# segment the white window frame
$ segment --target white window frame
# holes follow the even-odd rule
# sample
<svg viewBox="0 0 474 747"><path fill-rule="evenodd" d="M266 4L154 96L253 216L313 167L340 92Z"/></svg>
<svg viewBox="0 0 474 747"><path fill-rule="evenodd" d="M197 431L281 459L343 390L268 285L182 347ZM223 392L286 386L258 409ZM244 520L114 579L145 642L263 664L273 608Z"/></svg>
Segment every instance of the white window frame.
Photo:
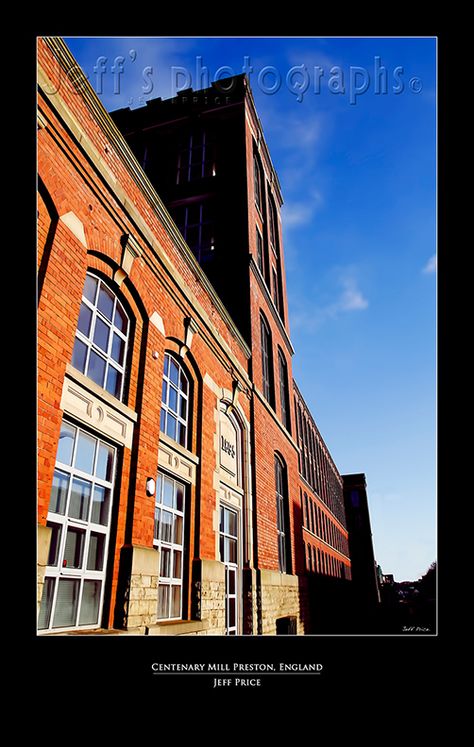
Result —
<svg viewBox="0 0 474 747"><path fill-rule="evenodd" d="M229 602L230 598L235 598L235 625L230 629L235 630L234 635L239 635L241 627L241 599L242 581L241 577L242 563L242 542L241 511L237 506L229 504L221 499L219 505L219 556L220 560L225 566L225 621L226 619L225 632L226 635L231 635L227 623L229 612ZM220 543L221 537L235 539L237 544L236 559L236 563L225 561L221 554L220 547ZM227 510L236 514L237 518L237 535L232 535L225 532L221 531L221 509ZM227 594L229 570L234 571L236 575L235 594L229 595Z"/></svg>
<svg viewBox="0 0 474 747"><path fill-rule="evenodd" d="M162 622L166 620L182 620L183 608L183 581L185 558L186 502L188 486L184 481L164 472L160 469L157 474L155 498L154 533L153 545L159 550L159 562L158 595L160 586L168 586L170 590L168 600L168 612L171 612L171 588L180 587L180 606L179 615L175 616L170 615L161 617L158 616L159 609L157 600L157 622ZM176 493L176 483L183 487L183 511L163 503L163 487L165 478L173 483L173 492ZM171 541L166 541L160 537L156 537L156 523L158 511L166 511L174 517L171 527ZM170 551L169 561L170 573L174 567L174 557L176 552L181 552L181 574L179 578L171 575L161 576L162 562L162 553L163 549ZM174 541L175 517L181 518L182 524L181 544ZM161 512L160 515L160 532L163 525L161 521Z"/></svg>
<svg viewBox="0 0 474 747"><path fill-rule="evenodd" d="M88 272L86 276L96 280L97 284L94 301L90 301L83 293L81 301L92 313L88 337L76 327L75 337L86 345L86 354L84 368L81 372L89 378L89 363L92 350L105 361L105 370L103 382L100 386L121 401L123 396L126 371L126 364L128 352L128 343L130 331L130 318L116 294L107 283L94 273ZM101 285L103 285L114 298L112 320L108 319L98 308L98 299ZM107 351L102 350L93 340L97 319L98 319L109 327L109 335ZM111 393L106 387L110 366L122 375L120 389L118 396ZM123 363L119 363L113 358L111 353L114 333L124 342ZM128 322L125 334L114 324L115 315L118 306Z"/></svg>
<svg viewBox="0 0 474 747"><path fill-rule="evenodd" d="M188 448L189 438L190 397L191 387L191 382L189 377L184 369L176 359L170 353L165 353L163 369L163 379L162 386L166 382L166 401L163 400L163 388L162 395L160 415L160 429L174 441L185 448ZM177 438L172 436L167 433L168 416L170 415L185 428L185 432L184 445ZM169 368L171 360L177 366L178 370L178 385L174 384L169 375ZM177 394L177 411L172 410L169 405L170 389L174 389ZM184 419L180 414L180 398L185 398L186 404L186 415ZM181 374L187 382L187 393L184 394L180 384ZM164 428L161 428L161 420L164 412Z"/></svg>
<svg viewBox="0 0 474 747"><path fill-rule="evenodd" d="M58 471L69 475L69 481L64 509L64 515L48 510L47 523L61 526L61 533L57 551L57 564L46 567L45 579L54 578L55 583L48 627L38 629L39 634L77 630L95 629L100 627L103 604L109 546L112 509L117 462L117 449L102 438L64 419L63 424L75 429L74 442L70 465L56 460L54 472ZM92 512L94 488L98 486L110 490L107 524L98 524L88 519L76 519L68 516L73 480L77 478L91 483L90 504L88 508L88 518ZM113 450L113 462L111 480L108 481L80 470L74 466L77 452L77 448L80 432L96 441L92 473L96 471L100 443ZM59 583L63 579L79 580L79 599L76 614L76 624L71 626L53 627ZM79 625L84 581L95 580L102 582L98 608L98 618L96 623ZM77 529L85 532L81 568L63 567L61 563L64 553L68 529ZM91 533L101 534L104 538L102 570L87 569Z"/></svg>

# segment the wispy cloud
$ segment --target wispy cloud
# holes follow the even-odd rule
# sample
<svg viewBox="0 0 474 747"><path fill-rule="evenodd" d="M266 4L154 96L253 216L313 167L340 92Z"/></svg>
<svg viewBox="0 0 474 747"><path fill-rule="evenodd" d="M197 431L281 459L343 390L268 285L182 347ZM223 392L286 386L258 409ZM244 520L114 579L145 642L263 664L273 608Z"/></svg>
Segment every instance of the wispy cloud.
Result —
<svg viewBox="0 0 474 747"><path fill-rule="evenodd" d="M362 311L369 307L369 302L359 285L356 272L353 267L338 269L335 283L323 293L327 300L320 304L313 304L301 296L291 311L291 329L303 329L307 332L314 332L323 324L330 320L335 320L342 314L353 312Z"/></svg>
<svg viewBox="0 0 474 747"><path fill-rule="evenodd" d="M429 259L425 265L422 270L423 274L431 274L436 273L437 269L437 259L436 255L432 255Z"/></svg>
<svg viewBox="0 0 474 747"><path fill-rule="evenodd" d="M348 278L343 281L344 287L338 300L334 307L334 312L345 311L353 311L362 310L368 308L368 301L358 287L356 281L352 278Z"/></svg>
<svg viewBox="0 0 474 747"><path fill-rule="evenodd" d="M303 201L299 201L284 203L282 210L282 219L284 228L287 229L306 225L311 222L314 214L324 203L324 198L320 190L314 189L310 191L307 199Z"/></svg>

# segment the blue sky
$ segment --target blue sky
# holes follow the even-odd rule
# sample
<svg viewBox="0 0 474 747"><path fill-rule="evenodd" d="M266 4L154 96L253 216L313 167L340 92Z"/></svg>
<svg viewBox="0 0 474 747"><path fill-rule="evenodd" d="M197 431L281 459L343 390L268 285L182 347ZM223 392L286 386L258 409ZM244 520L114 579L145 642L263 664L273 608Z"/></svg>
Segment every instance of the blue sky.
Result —
<svg viewBox="0 0 474 747"><path fill-rule="evenodd" d="M155 96L169 97L180 87L201 87L216 77L240 72L246 67L272 159L280 179L285 203L282 210L291 336L296 350L292 370L341 473L366 472L375 554L384 571L399 580L419 578L436 556L436 40L425 38L67 38L68 45L107 109L141 105Z"/></svg>

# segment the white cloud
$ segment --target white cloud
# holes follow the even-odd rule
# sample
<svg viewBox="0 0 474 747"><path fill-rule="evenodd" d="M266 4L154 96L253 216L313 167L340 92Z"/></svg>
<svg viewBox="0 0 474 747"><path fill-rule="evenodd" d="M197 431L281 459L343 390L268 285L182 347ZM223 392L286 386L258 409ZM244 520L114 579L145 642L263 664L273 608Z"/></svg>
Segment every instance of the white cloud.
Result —
<svg viewBox="0 0 474 747"><path fill-rule="evenodd" d="M330 296L335 297L318 307L306 302L301 296L291 311L291 328L302 329L308 332L315 332L325 321L337 319L341 314L346 313L362 311L368 308L369 302L359 287L354 268L350 267L339 270L336 283L336 287L329 291Z"/></svg>
<svg viewBox="0 0 474 747"><path fill-rule="evenodd" d="M299 202L292 202L284 203L282 209L282 222L284 229L298 227L310 223L316 210L324 203L324 199L320 190L312 189L307 200Z"/></svg>
<svg viewBox="0 0 474 747"><path fill-rule="evenodd" d="M352 311L365 309L369 306L367 299L365 298L353 279L347 279L344 283L345 287L337 303L337 309L341 311Z"/></svg>
<svg viewBox="0 0 474 747"><path fill-rule="evenodd" d="M422 271L425 274L431 274L436 273L437 269L437 259L436 255L432 255L424 267Z"/></svg>

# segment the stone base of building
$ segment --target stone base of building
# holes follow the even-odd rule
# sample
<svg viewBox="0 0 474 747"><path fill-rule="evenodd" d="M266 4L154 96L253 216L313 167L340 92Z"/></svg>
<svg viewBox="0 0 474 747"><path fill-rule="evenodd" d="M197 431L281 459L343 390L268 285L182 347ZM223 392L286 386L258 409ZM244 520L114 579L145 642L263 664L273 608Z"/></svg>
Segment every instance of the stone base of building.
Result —
<svg viewBox="0 0 474 747"><path fill-rule="evenodd" d="M306 578L280 573L276 571L262 569L258 572L259 576L258 582L259 600L258 610L259 614L259 633L265 635L292 634L303 635L308 629L309 620L308 597Z"/></svg>
<svg viewBox="0 0 474 747"><path fill-rule="evenodd" d="M133 545L132 550L130 580L128 604L127 630L141 633L145 633L147 626L156 623L158 598L159 558L159 553L157 549Z"/></svg>
<svg viewBox="0 0 474 747"><path fill-rule="evenodd" d="M38 524L37 531L37 614L39 614L40 607L43 591L45 574L49 553L51 534L51 530L49 527Z"/></svg>

